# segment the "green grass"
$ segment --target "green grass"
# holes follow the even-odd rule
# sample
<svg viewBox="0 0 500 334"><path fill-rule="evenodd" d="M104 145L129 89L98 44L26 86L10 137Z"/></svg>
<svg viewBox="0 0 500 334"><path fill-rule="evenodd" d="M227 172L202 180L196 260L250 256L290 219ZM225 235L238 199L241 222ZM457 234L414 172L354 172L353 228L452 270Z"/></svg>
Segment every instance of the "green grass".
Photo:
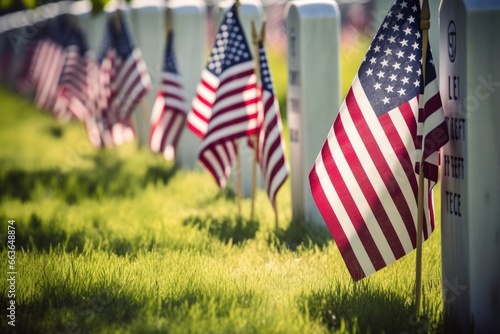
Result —
<svg viewBox="0 0 500 334"><path fill-rule="evenodd" d="M35 333L344 333L406 333L439 332L443 330L439 228L424 245L423 290L423 318L416 320L414 302L414 252L384 270L358 282L352 281L336 247L327 230L291 226L290 183L286 182L278 196L280 230L274 231L274 216L265 192L258 191L256 219L249 222L250 200L243 200L243 218L238 216L236 199L232 189L220 192L207 172L178 170L171 164L132 143L114 149L96 151L88 143L83 127L78 123L60 124L47 114L4 89L0 89L0 232L2 241L0 263L4 276L7 271L7 220L16 219L16 328L8 326L5 307L0 322L0 332ZM283 88L286 84L286 68L283 63L278 69L277 90L283 100ZM4 278L0 281L1 305L7 305L8 282Z"/></svg>

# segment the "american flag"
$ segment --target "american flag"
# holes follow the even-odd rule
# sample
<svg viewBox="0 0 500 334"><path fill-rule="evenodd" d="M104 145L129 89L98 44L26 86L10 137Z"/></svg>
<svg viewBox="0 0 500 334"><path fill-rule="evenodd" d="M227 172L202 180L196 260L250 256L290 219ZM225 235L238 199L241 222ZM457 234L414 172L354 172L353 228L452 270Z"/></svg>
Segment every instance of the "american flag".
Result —
<svg viewBox="0 0 500 334"><path fill-rule="evenodd" d="M427 54L425 96L423 92L421 71L422 51L422 41L420 29L420 10L418 0L396 0L385 18L372 43L334 122L333 126L311 170L309 177L313 197L340 251L353 279L358 280L385 267L416 248L417 201L419 160L425 158L424 173L426 179L424 193L424 241L434 230L432 188L436 182L439 162L439 149L448 139L430 48Z"/></svg>
<svg viewBox="0 0 500 334"><path fill-rule="evenodd" d="M151 88L151 80L141 53L134 43L124 16L118 11L109 17L105 28L104 37L98 57L100 65L99 80L99 95L97 99L97 109L94 119L87 121L87 130L92 142L99 147L118 145L131 140L134 136L131 119L131 115L138 104ZM100 139L95 135L98 131Z"/></svg>
<svg viewBox="0 0 500 334"><path fill-rule="evenodd" d="M65 59L61 75L58 86L56 102L54 108L55 113L62 118L70 118L75 117L81 121L83 121L93 113L95 95L92 91L96 79L94 70L96 65L96 60L93 56L88 44L86 36L84 32L74 16L64 15L67 21L65 38L63 45L65 55Z"/></svg>
<svg viewBox="0 0 500 334"><path fill-rule="evenodd" d="M46 109L53 112L57 97L57 90L59 81L65 61L65 53L62 46L65 36L66 30L65 21L63 16L57 16L48 21L48 31L47 36L38 42L34 53L31 73L35 94L34 100L37 107Z"/></svg>
<svg viewBox="0 0 500 334"><path fill-rule="evenodd" d="M198 159L212 174L221 188L225 187L237 150L236 139L257 134L257 94L255 68L250 48L246 39L234 5L226 13L219 27L207 66L202 73L202 78L197 90L197 94L193 101L192 110L188 117L188 126L199 135L204 135Z"/></svg>
<svg viewBox="0 0 500 334"><path fill-rule="evenodd" d="M170 160L174 159L176 146L181 133L184 128L188 108L186 103L184 91L180 75L177 69L175 55L173 47L173 33L171 30L168 35L166 49L164 59L164 64L162 76L162 83L157 94L153 108L151 118L151 124L150 147L153 152L158 153L162 153L166 159Z"/></svg>
<svg viewBox="0 0 500 334"><path fill-rule="evenodd" d="M262 92L261 97L263 108L263 123L260 127L259 136L259 156L263 182L271 202L275 210L276 198L276 193L285 181L288 175L288 170L285 157L285 147L282 135L282 126L278 102L275 97L272 79L263 43L259 41L260 71L262 86Z"/></svg>

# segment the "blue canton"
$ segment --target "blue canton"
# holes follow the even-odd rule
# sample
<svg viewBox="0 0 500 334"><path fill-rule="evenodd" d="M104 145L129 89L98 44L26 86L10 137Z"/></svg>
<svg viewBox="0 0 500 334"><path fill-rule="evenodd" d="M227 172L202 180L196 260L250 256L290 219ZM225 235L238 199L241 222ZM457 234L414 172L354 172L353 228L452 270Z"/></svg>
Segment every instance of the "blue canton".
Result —
<svg viewBox="0 0 500 334"><path fill-rule="evenodd" d="M168 35L168 38L166 50L164 63L164 67L163 68L164 72L170 72L168 73L178 74L176 63L175 55L173 47L173 38L174 34L171 30Z"/></svg>
<svg viewBox="0 0 500 334"><path fill-rule="evenodd" d="M217 33L215 43L212 49L207 65L207 70L209 71L217 77L228 68L241 63L251 60L252 58L251 52L246 40L243 29L237 16L235 13L235 6L233 5L230 10L226 13Z"/></svg>
<svg viewBox="0 0 500 334"><path fill-rule="evenodd" d="M359 79L369 101L376 114L380 116L408 101L419 94L421 90L421 73L422 51L420 25L420 10L418 0L407 0L405 1L396 1L392 6L372 42L358 73Z"/></svg>
<svg viewBox="0 0 500 334"><path fill-rule="evenodd" d="M100 63L105 58L107 53L110 49L114 49L116 52L118 57L122 59L127 59L131 55L133 50L135 46L132 40L132 38L125 21L125 18L122 13L116 13L113 15L120 15L119 24L119 29L117 29L114 16L110 16L107 21L105 29L105 34L100 50L98 58Z"/></svg>
<svg viewBox="0 0 500 334"><path fill-rule="evenodd" d="M274 95L273 88L273 83L271 78L269 66L268 65L266 56L263 44L262 42L259 42L260 64L260 69L262 85L262 89L267 91Z"/></svg>

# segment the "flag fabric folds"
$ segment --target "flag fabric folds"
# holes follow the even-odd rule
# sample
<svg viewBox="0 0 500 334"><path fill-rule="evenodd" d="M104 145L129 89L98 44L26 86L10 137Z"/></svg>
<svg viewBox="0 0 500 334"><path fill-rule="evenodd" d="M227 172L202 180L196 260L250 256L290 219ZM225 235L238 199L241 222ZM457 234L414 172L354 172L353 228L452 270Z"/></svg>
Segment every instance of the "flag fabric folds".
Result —
<svg viewBox="0 0 500 334"><path fill-rule="evenodd" d="M282 125L278 102L275 95L272 79L263 43L261 40L259 43L259 57L261 85L262 117L258 117L259 121L262 120L262 124L259 124L258 154L264 187L274 208L276 209L276 194L288 176L288 169L285 156L285 147L282 135Z"/></svg>
<svg viewBox="0 0 500 334"><path fill-rule="evenodd" d="M237 151L237 139L257 134L257 94L255 70L255 65L252 58L252 53L245 36L234 5L226 13L219 27L214 45L206 67L203 71L192 106L192 110L188 116L188 127L198 135L203 138L198 157L200 162L213 176L220 187L225 188Z"/></svg>
<svg viewBox="0 0 500 334"><path fill-rule="evenodd" d="M432 188L437 180L439 161L439 148L448 141L448 137L430 47L427 54L425 95L421 73L422 41L420 29L420 9L418 0L396 0L382 23L350 88L324 144L310 172L309 178L313 197L340 251L353 279L358 280L379 270L412 251L416 246L418 175L420 161L424 161L423 169L425 177L423 238L427 240L434 228Z"/></svg>
<svg viewBox="0 0 500 334"><path fill-rule="evenodd" d="M63 42L63 47L65 58L61 74L58 85L56 102L54 107L54 111L59 117L68 119L74 117L81 121L85 121L87 118L92 116L96 98L95 85L97 81L96 70L96 60L93 53L90 49L84 32L74 16L66 15L65 38Z"/></svg>
<svg viewBox="0 0 500 334"><path fill-rule="evenodd" d="M172 160L175 156L175 149L180 136L184 128L188 108L186 103L184 91L180 75L177 69L173 43L173 33L171 30L168 35L164 60L162 79L162 83L158 91L152 111L151 120L150 147L153 152L158 153L162 153L167 160Z"/></svg>
<svg viewBox="0 0 500 334"><path fill-rule="evenodd" d="M96 106L95 117L87 123L87 129L90 141L96 146L101 147L118 145L131 140L134 136L131 118L132 113L140 101L151 88L151 80L140 50L135 45L124 16L118 11L113 15L109 16L105 29L104 36L98 58L100 68L98 81L99 89Z"/></svg>

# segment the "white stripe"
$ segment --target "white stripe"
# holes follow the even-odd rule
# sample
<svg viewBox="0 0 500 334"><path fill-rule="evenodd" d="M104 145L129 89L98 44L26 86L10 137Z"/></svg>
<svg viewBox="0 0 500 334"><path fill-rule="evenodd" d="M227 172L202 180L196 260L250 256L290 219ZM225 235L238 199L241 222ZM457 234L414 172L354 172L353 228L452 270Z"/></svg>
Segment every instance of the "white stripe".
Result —
<svg viewBox="0 0 500 334"><path fill-rule="evenodd" d="M151 126L155 125L159 121L165 104L165 100L164 96L160 95L157 95L156 99L155 99L151 115L150 122Z"/></svg>

